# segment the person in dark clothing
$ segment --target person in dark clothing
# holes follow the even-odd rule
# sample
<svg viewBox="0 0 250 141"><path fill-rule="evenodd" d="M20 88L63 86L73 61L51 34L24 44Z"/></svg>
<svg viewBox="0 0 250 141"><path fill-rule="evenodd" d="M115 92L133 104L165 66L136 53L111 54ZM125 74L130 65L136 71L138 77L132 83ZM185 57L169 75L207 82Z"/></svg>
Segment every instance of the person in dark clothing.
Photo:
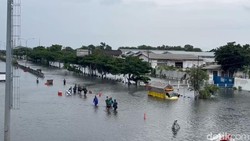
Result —
<svg viewBox="0 0 250 141"><path fill-rule="evenodd" d="M178 123L177 124L177 120L175 120L172 126L172 131L177 133L180 129L180 127Z"/></svg>
<svg viewBox="0 0 250 141"><path fill-rule="evenodd" d="M84 92L84 96L86 96L87 92L88 92L85 86L84 88L83 86L82 91Z"/></svg>
<svg viewBox="0 0 250 141"><path fill-rule="evenodd" d="M111 98L110 96L109 101L110 106L112 109L113 101L112 96Z"/></svg>
<svg viewBox="0 0 250 141"><path fill-rule="evenodd" d="M68 90L71 94L72 92L72 88L71 86Z"/></svg>
<svg viewBox="0 0 250 141"><path fill-rule="evenodd" d="M170 94L168 93L165 94L169 97L170 97Z"/></svg>
<svg viewBox="0 0 250 141"><path fill-rule="evenodd" d="M118 107L118 104L115 98L113 104L114 111L116 111Z"/></svg>
<svg viewBox="0 0 250 141"><path fill-rule="evenodd" d="M107 95L105 102L106 104L106 108L110 108L109 105L109 99Z"/></svg>
<svg viewBox="0 0 250 141"><path fill-rule="evenodd" d="M63 83L65 86L66 84L66 80L64 78Z"/></svg>
<svg viewBox="0 0 250 141"><path fill-rule="evenodd" d="M77 87L75 83L75 86L73 88L73 93L76 94L76 91Z"/></svg>
<svg viewBox="0 0 250 141"><path fill-rule="evenodd" d="M36 81L37 85L39 83L39 79L37 77Z"/></svg>

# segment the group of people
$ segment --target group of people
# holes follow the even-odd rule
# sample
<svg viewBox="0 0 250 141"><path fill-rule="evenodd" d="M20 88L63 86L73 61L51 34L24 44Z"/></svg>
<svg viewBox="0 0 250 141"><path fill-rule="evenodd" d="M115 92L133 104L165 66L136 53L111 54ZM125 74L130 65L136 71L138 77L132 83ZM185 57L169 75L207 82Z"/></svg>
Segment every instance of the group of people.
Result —
<svg viewBox="0 0 250 141"><path fill-rule="evenodd" d="M109 97L107 96L105 101L106 105L106 107L108 110L114 108L114 111L116 111L118 107L118 104L115 98L113 101L112 97Z"/></svg>
<svg viewBox="0 0 250 141"><path fill-rule="evenodd" d="M77 94L76 93L78 90L78 94L81 95L81 93L83 90L85 97L88 91L86 87L81 87L79 84L78 87L76 83L73 88L71 86L67 91L71 96L72 92L73 94Z"/></svg>
<svg viewBox="0 0 250 141"><path fill-rule="evenodd" d="M77 88L77 85L76 83L72 89L72 85L66 92L66 95L69 95L76 94L77 90L79 95L80 94L81 96L81 93L83 90L84 94L85 97L88 91L86 87L81 87L79 84ZM106 107L108 110L113 108L114 110L115 111L116 111L118 107L118 104L115 98L113 101L112 97L109 97L107 96L105 101L106 105ZM98 106L98 102L99 102L97 97L96 94L93 100L94 105L97 106ZM66 81L64 78L63 83L65 85L66 85ZM92 93L91 91L88 93Z"/></svg>
<svg viewBox="0 0 250 141"><path fill-rule="evenodd" d="M118 107L118 104L115 98L113 101L112 97L109 97L107 96L105 101L106 105L106 107L108 110L113 108L114 110L115 111L116 111ZM98 99L96 95L95 96L93 100L94 105L97 106L98 104Z"/></svg>

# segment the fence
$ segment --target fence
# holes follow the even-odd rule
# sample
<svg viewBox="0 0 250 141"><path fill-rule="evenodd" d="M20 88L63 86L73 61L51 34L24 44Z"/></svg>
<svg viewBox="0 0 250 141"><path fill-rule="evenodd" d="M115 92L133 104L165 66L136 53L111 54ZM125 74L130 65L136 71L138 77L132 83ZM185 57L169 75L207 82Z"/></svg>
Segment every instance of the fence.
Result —
<svg viewBox="0 0 250 141"><path fill-rule="evenodd" d="M220 87L228 87L232 88L234 85L234 78L228 77L214 76L213 81L214 79L214 84L215 84Z"/></svg>
<svg viewBox="0 0 250 141"><path fill-rule="evenodd" d="M250 79L235 78L234 88L235 87L237 88L240 87L243 89L241 90L250 91Z"/></svg>

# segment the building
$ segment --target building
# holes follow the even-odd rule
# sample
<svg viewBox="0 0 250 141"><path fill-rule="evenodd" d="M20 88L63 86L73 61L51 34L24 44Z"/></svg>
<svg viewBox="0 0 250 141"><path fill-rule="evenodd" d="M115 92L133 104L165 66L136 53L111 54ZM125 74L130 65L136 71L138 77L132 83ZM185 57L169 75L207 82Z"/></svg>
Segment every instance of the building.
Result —
<svg viewBox="0 0 250 141"><path fill-rule="evenodd" d="M204 64L203 59L199 58L196 57L196 56L184 54L164 54L146 53L141 53L141 54L137 56L145 61L147 61L151 64L152 68L156 68L156 66L166 65L167 66L173 66L173 67L185 69L190 68L196 66L200 66Z"/></svg>
<svg viewBox="0 0 250 141"><path fill-rule="evenodd" d="M106 55L114 57L120 57L122 55L122 51L120 50L102 50L102 52ZM77 49L76 55L78 56L76 57L81 57L92 54L92 51L88 49Z"/></svg>
<svg viewBox="0 0 250 141"><path fill-rule="evenodd" d="M130 51L123 54L126 56L136 56L145 61L150 63L152 68L157 68L155 67L164 65L167 66L171 66L184 69L190 68L196 66L201 66L205 64L205 63L203 59L193 55L189 54L173 54L169 53L161 54L157 54L152 51L140 51L134 52Z"/></svg>
<svg viewBox="0 0 250 141"><path fill-rule="evenodd" d="M122 53L122 51L120 50L104 50L104 54L109 55L107 56L117 57L121 57Z"/></svg>

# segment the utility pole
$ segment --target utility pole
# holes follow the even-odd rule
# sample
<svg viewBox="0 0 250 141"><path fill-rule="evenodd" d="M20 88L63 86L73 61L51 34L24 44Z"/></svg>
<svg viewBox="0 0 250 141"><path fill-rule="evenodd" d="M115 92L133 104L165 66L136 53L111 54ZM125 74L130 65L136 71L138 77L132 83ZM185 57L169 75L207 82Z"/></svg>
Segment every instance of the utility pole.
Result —
<svg viewBox="0 0 250 141"><path fill-rule="evenodd" d="M13 4L13 0L7 0L7 24L6 43L6 73L5 92L5 107L4 126L4 141L10 141L10 127L11 103L11 97L13 90L12 92L12 87L11 82L12 84L12 68L11 64L12 60L12 48L13 44L12 35L12 20Z"/></svg>
<svg viewBox="0 0 250 141"><path fill-rule="evenodd" d="M147 51L148 62L149 64L149 48Z"/></svg>
<svg viewBox="0 0 250 141"><path fill-rule="evenodd" d="M195 96L196 101L198 99L199 91L199 57L201 56L198 56L197 67L196 77L196 81L195 86L196 84Z"/></svg>

